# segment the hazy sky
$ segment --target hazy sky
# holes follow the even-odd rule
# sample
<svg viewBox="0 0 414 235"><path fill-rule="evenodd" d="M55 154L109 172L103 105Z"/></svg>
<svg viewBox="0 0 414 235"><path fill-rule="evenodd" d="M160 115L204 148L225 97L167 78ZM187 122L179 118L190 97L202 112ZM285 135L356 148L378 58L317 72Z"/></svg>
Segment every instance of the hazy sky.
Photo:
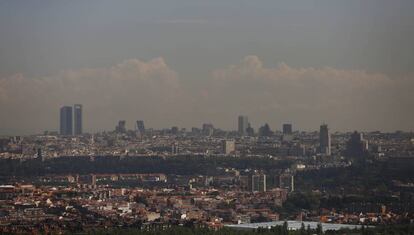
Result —
<svg viewBox="0 0 414 235"><path fill-rule="evenodd" d="M414 130L414 0L364 0L285 1L267 0L164 0L139 1L135 0L81 0L77 1L39 0L34 1L0 0L0 134L24 134L58 129L59 106L80 103L84 105L84 127L88 131L113 129L118 120L125 119L129 128L133 128L133 120L144 119L147 127L193 127L208 121L223 129L236 129L237 114L248 115L254 129L268 122L272 129L280 129L283 122L293 122L294 129L317 130L321 122L327 122L332 130Z"/></svg>

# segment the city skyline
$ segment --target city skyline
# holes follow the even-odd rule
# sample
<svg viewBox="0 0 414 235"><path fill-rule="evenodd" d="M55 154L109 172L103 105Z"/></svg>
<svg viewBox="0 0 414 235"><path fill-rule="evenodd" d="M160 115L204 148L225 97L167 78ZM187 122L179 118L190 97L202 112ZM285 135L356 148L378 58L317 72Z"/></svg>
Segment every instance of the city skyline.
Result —
<svg viewBox="0 0 414 235"><path fill-rule="evenodd" d="M53 128L42 130L38 132L29 134L41 134L45 132L51 133L55 132L62 133L68 133L66 135L80 135L84 133L97 133L103 131L113 131L114 122L112 125L102 129L96 130L91 130L87 128L85 132L83 130L83 104L75 104L72 106L61 106L60 111L58 128L53 129ZM232 127L224 128L214 125L214 122L208 122L208 125L212 125L216 129L220 129L226 131L232 131L240 133L242 135L248 135L247 131L241 132L241 131L245 125L247 130L251 126L255 134L259 134L259 129L265 124L272 123L267 121L263 123L251 123L248 116L244 115L238 115L236 122L233 123ZM141 131L145 130L144 124L144 120L134 120L130 121L123 119L116 120L117 125L115 131L121 123L126 132L128 130ZM275 125L270 125L270 130L277 131L286 134L292 133L293 122L282 122ZM158 130L167 129L174 127L184 128L188 130L192 128L202 128L207 123L199 123L199 125L191 126L178 126L173 124L168 126L150 126L147 128ZM351 128L344 130L334 130L334 132L353 132L357 130L364 132L377 131L387 132L402 131L406 130L397 130L385 131L378 129L368 130ZM294 131L303 131L310 132L319 131L316 125L313 129L297 129ZM319 132L321 132L322 126L327 126L326 122L322 121L318 125L320 125ZM70 124L65 124L65 122L70 122ZM13 135L7 133L4 135ZM71 120L67 117L70 115ZM70 111L66 110L66 109L70 108ZM66 127L62 126L66 125Z"/></svg>
<svg viewBox="0 0 414 235"><path fill-rule="evenodd" d="M250 111L244 112L254 121L253 127L258 128L259 123L268 123L273 128L284 122L293 122L299 129L308 131L316 129L314 127L325 121L332 123L335 131L351 131L356 129L366 131L385 131L391 132L399 130L408 131L413 131L412 122L408 122L403 127L400 122L389 122L388 116L375 116L371 122L369 119L360 121L356 120L349 121L348 115L353 115L357 116L361 113L338 112L338 111L319 116L315 113L318 108L311 111L314 106L310 105L302 108L313 113L308 120L306 115L298 114L298 110L292 110L292 112L268 113L265 115L259 115ZM86 131L91 132L106 130L111 129L112 123L117 120L122 116L131 123L135 120L135 114L130 113L121 115L117 115L113 112L120 108L144 117L155 128L161 128L176 125L188 128L195 126L199 123L206 122L213 122L218 127L229 130L234 128L230 114L239 115L239 112L230 109L219 113L212 114L210 119L206 115L189 119L185 116L191 111L181 112L172 110L167 110L153 114L155 107L146 107L148 112L133 111L134 105L126 105L122 107L112 106L103 110L94 104L87 104L91 111L98 111L101 113L107 113L110 115L99 115L99 117L105 116L105 119L98 118L94 112L89 113L83 122L87 125ZM42 115L49 114L56 115L56 113L41 107L42 112L36 111L35 116L43 116L42 120L37 121L44 124L36 125L29 125L25 122L16 123L18 126L9 125L9 122L0 122L0 133L4 135L23 134L34 134L42 132L45 130L55 130L54 127L58 124L54 119L50 121L44 122L49 118ZM390 120L408 120L412 117L405 115L399 115ZM399 106L378 107L377 112L384 112L383 108L404 108ZM6 120L10 113L1 113L2 120ZM217 99L214 95L205 94L201 90L201 96L211 96L211 99ZM169 90L168 81L164 81L163 89ZM77 99L75 99L76 103L85 103ZM411 89L411 83L404 89ZM178 98L170 92L171 98ZM19 115L17 120L26 118ZM173 104L169 104L169 109L172 108ZM195 108L198 112L201 108ZM405 100L406 103L412 100ZM292 68L287 68L288 72ZM336 74L336 71L330 71ZM341 108L338 105L337 109ZM406 109L407 112L411 109ZM187 118L187 121L182 121ZM210 105L205 107L212 107ZM380 122L385 124L378 124ZM363 114L364 116L369 114Z"/></svg>
<svg viewBox="0 0 414 235"><path fill-rule="evenodd" d="M118 234L267 235L411 234L414 230L414 82L414 0L407 0L288 1L216 0L197 1L181 0L87 0L58 1L54 0L20 1L0 1L0 234Z"/></svg>
<svg viewBox="0 0 414 235"><path fill-rule="evenodd" d="M83 127L82 104L75 104L73 107L69 106L62 106L60 109L60 124L59 135L83 135ZM264 126L258 127L256 130L249 121L248 116L240 115L237 118L236 128L224 131L237 132L240 136L261 135L260 130ZM137 120L135 123L133 128L127 126L127 120L118 120L118 122L114 129L108 131L114 131L120 133L125 133L128 131L138 131L141 135L145 133L145 129L144 120ZM326 123L322 123L319 130L320 136L320 153L330 156L330 135L328 126ZM292 123L283 123L281 128L272 129L266 122L265 125L272 134L272 130L278 131L285 135L291 136L293 132L292 127ZM203 123L200 129L202 131L209 127L213 132L213 129L222 129L216 127L211 123ZM185 127L171 126L173 127L163 127L159 129L177 129L181 128L188 129ZM249 133L249 128L251 128L251 133ZM193 126L191 129L198 128ZM305 130L296 130L300 132ZM73 115L71 114L73 109ZM154 129L151 126L150 129ZM48 133L52 133L47 130ZM211 133L206 135L211 135Z"/></svg>
<svg viewBox="0 0 414 235"><path fill-rule="evenodd" d="M0 135L33 134L55 129L59 124L55 117L59 115L56 107L66 104L82 104L89 108L84 111L84 131L93 132L112 129L113 124L121 118L132 124L138 116L156 129L175 125L188 128L209 122L222 129L234 129L234 116L242 114L248 116L255 128L266 122L273 128L290 121L300 130L313 130L323 121L329 123L333 131L376 130L391 132L398 130L414 131L414 77L413 62L414 18L411 10L414 3L408 0L349 2L345 3L325 1L294 3L283 1L271 1L258 4L242 0L195 2L178 1L175 5L169 1L116 3L108 1L76 1L71 4L42 0L38 3L23 3L19 1L0 2L0 51Z"/></svg>

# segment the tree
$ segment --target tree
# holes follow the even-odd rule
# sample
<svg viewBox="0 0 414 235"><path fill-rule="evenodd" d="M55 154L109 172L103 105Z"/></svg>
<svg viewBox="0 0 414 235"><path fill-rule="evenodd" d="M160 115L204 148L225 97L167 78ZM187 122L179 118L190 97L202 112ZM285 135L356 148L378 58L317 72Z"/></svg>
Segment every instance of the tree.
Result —
<svg viewBox="0 0 414 235"><path fill-rule="evenodd" d="M300 235L306 235L306 231L304 223L302 221L300 231Z"/></svg>
<svg viewBox="0 0 414 235"><path fill-rule="evenodd" d="M306 232L307 235L311 235L312 234L311 229L309 224L308 224Z"/></svg>
<svg viewBox="0 0 414 235"><path fill-rule="evenodd" d="M317 224L316 233L319 235L323 234L322 224L320 223Z"/></svg>
<svg viewBox="0 0 414 235"><path fill-rule="evenodd" d="M283 224L282 230L282 234L284 235L288 235L289 231L288 230L288 224L286 220Z"/></svg>

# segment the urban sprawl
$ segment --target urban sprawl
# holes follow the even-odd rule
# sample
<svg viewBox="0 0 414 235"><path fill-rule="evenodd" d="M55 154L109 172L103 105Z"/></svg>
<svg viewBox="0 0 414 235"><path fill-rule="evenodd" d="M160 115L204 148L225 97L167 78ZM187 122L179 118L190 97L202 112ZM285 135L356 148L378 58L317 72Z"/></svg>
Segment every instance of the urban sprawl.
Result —
<svg viewBox="0 0 414 235"><path fill-rule="evenodd" d="M112 131L97 133L83 133L82 118L82 104L60 108L60 132L47 131L40 135L0 137L0 232L85 231L102 228L131 227L147 230L164 228L178 225L217 229L224 227L235 228L256 228L263 224L277 224L281 221L290 221L294 229L298 229L302 222L335 226L339 228L349 226L373 226L393 224L409 224L414 222L414 133L398 131L393 133L367 132L331 133L327 124L321 124L318 131L308 132L297 130L289 123L281 124L281 130L274 130L266 123L255 131L246 116L237 116L237 130L227 131L216 128L210 122L189 130L177 127L158 130L146 127L143 120L136 121L134 130L127 130L125 121L121 120Z"/></svg>

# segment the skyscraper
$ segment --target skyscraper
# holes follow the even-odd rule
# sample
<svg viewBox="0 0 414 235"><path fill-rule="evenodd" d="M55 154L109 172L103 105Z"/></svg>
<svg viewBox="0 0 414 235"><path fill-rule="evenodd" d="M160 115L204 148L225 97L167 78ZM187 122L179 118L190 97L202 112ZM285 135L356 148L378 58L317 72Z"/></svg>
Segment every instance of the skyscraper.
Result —
<svg viewBox="0 0 414 235"><path fill-rule="evenodd" d="M287 189L289 192L293 192L294 190L294 175L289 172L286 172L279 175L279 187L283 189Z"/></svg>
<svg viewBox="0 0 414 235"><path fill-rule="evenodd" d="M171 153L176 155L179 154L179 144L177 143L173 143L171 147Z"/></svg>
<svg viewBox="0 0 414 235"><path fill-rule="evenodd" d="M176 135L179 133L179 127L175 126L174 125L171 129L171 134Z"/></svg>
<svg viewBox="0 0 414 235"><path fill-rule="evenodd" d="M140 134L144 134L145 133L145 129L144 122L143 120L139 120L137 121L136 122L136 129Z"/></svg>
<svg viewBox="0 0 414 235"><path fill-rule="evenodd" d="M252 192L266 192L266 175L264 174L253 174L255 175L251 175L250 182L250 187Z"/></svg>
<svg viewBox="0 0 414 235"><path fill-rule="evenodd" d="M71 135L73 134L72 113L72 107L70 106L62 106L60 110L60 134L63 135Z"/></svg>
<svg viewBox="0 0 414 235"><path fill-rule="evenodd" d="M293 139L292 128L292 124L283 124L283 130L282 141L285 142L291 142Z"/></svg>
<svg viewBox="0 0 414 235"><path fill-rule="evenodd" d="M118 123L118 124L115 129L116 132L119 133L125 133L126 131L126 121L124 120L120 120Z"/></svg>
<svg viewBox="0 0 414 235"><path fill-rule="evenodd" d="M319 139L320 143L320 153L324 155L329 156L331 155L331 141L329 131L327 124L322 124L320 127L320 135Z"/></svg>
<svg viewBox="0 0 414 235"><path fill-rule="evenodd" d="M360 133L356 131L351 134L350 138L347 143L345 152L345 156L349 158L354 159L360 160L368 156L368 141L363 138L363 133Z"/></svg>
<svg viewBox="0 0 414 235"><path fill-rule="evenodd" d="M80 104L75 104L74 107L74 134L77 135L81 135L82 133L82 105Z"/></svg>
<svg viewBox="0 0 414 235"><path fill-rule="evenodd" d="M283 133L284 135L288 134L292 134L292 124L283 124Z"/></svg>
<svg viewBox="0 0 414 235"><path fill-rule="evenodd" d="M214 127L213 125L208 123L204 123L202 126L202 134L206 136L212 136L214 132Z"/></svg>
<svg viewBox="0 0 414 235"><path fill-rule="evenodd" d="M249 136L254 136L255 132L253 128L252 128L250 123L248 123L248 125L246 129L246 134Z"/></svg>
<svg viewBox="0 0 414 235"><path fill-rule="evenodd" d="M238 131L240 135L246 135L247 133L248 123L249 125L248 121L248 117L246 116L239 116L238 119Z"/></svg>
<svg viewBox="0 0 414 235"><path fill-rule="evenodd" d="M233 140L223 140L222 143L222 151L225 155L229 155L235 152L235 141Z"/></svg>
<svg viewBox="0 0 414 235"><path fill-rule="evenodd" d="M271 128L270 130L270 126L266 123L266 124L259 128L259 136L264 136L268 137L272 136L272 133L273 135Z"/></svg>

